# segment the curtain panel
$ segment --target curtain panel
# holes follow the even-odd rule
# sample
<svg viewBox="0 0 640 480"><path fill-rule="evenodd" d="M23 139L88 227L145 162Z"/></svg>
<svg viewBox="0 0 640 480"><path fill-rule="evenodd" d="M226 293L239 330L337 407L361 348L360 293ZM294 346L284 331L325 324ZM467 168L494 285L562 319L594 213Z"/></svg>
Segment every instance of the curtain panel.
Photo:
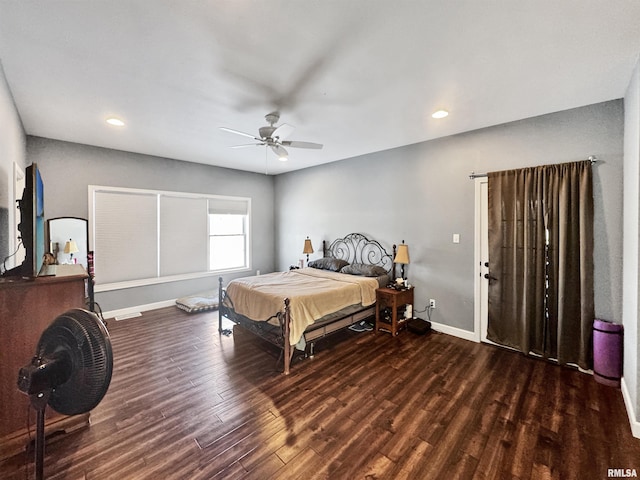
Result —
<svg viewBox="0 0 640 480"><path fill-rule="evenodd" d="M487 338L494 342L547 358L557 359L560 364L574 363L585 369L592 367L592 328L594 317L593 288L593 194L591 161L584 161L488 173L489 260L490 264L488 322Z"/></svg>

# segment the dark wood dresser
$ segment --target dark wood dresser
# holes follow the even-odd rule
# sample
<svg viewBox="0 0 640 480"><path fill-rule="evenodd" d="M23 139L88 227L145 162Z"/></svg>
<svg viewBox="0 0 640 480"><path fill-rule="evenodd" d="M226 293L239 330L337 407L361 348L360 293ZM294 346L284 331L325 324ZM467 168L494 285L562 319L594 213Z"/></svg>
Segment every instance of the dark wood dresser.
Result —
<svg viewBox="0 0 640 480"><path fill-rule="evenodd" d="M59 315L72 308L85 308L85 287L87 275L82 265L58 265L56 277L42 277L30 280L0 278L0 460L23 451L28 442L35 437L36 412L29 407L30 403L28 396L18 390L17 383L19 369L29 363L35 352L41 334L53 321ZM47 407L45 418L45 435L58 431L71 431L88 425L89 417L88 413L71 417L61 415ZM29 437L28 423L32 431Z"/></svg>

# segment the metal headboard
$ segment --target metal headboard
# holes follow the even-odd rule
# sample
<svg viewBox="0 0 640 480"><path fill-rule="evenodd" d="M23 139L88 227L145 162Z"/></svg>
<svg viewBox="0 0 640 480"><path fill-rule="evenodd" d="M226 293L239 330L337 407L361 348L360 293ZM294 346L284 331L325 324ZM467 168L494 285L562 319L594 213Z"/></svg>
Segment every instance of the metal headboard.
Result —
<svg viewBox="0 0 640 480"><path fill-rule="evenodd" d="M393 253L389 254L383 246L378 242L358 233L350 233L343 238L335 239L328 247L323 240L323 256L341 259L351 263L360 263L380 266L391 273L395 266L393 260L395 257L396 245L393 245Z"/></svg>

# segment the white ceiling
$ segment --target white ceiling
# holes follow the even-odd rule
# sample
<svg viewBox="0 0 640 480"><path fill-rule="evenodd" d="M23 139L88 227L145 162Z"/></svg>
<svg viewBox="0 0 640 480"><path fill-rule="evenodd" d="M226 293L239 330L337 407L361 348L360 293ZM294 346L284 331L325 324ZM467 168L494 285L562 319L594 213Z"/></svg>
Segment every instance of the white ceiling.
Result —
<svg viewBox="0 0 640 480"><path fill-rule="evenodd" d="M78 1L0 0L0 59L27 134L262 173L275 174L551 112L623 97L640 50L640 1L636 0L459 0L249 0L183 1L134 0ZM273 110L281 110L281 122L297 127L290 139L323 143L323 150L289 149L289 162L281 162L264 147L229 149L250 139L219 130L222 126L254 134L265 124L264 115ZM121 117L127 125L119 129L103 122L112 114ZM441 107L451 112L444 120L432 120L431 113Z"/></svg>

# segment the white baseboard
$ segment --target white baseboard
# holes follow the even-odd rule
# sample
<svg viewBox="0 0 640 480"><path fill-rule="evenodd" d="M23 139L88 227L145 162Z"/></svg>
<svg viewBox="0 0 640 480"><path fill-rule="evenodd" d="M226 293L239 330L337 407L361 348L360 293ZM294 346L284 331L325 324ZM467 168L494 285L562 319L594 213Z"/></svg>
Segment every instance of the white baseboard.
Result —
<svg viewBox="0 0 640 480"><path fill-rule="evenodd" d="M630 394L623 376L621 383L621 388L625 405L627 412L630 424L632 435L636 438L640 438L640 421L636 420L638 418L637 413L634 408Z"/></svg>
<svg viewBox="0 0 640 480"><path fill-rule="evenodd" d="M103 317L106 319L111 319L117 317L131 318L142 312L166 307L168 306L175 305L175 299L169 300L131 307L104 312L103 313Z"/></svg>
<svg viewBox="0 0 640 480"><path fill-rule="evenodd" d="M432 322L432 329L439 332L443 333L474 342L478 342L476 334L473 332L450 326L449 325Z"/></svg>

